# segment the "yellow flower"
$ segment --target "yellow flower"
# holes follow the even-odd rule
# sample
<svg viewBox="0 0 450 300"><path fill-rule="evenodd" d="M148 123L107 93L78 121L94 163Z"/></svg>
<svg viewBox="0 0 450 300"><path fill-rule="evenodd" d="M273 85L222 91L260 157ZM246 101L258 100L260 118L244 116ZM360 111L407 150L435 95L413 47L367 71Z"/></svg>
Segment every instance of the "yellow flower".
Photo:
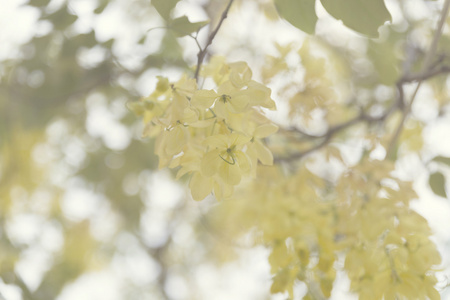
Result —
<svg viewBox="0 0 450 300"><path fill-rule="evenodd" d="M261 139L265 138L273 134L278 130L278 126L271 123L267 123L259 126L254 130L253 134L252 143L248 146L247 155L251 158L252 164L255 168L258 160L265 165L273 165L273 156L271 152L263 143Z"/></svg>
<svg viewBox="0 0 450 300"><path fill-rule="evenodd" d="M249 158L241 149L249 142L251 138L237 133L233 133L228 135L220 134L208 137L204 143L213 149L206 153L202 160L201 169L203 175L209 177L218 174L225 184L236 185L240 182L243 171L247 173L250 169L251 163Z"/></svg>

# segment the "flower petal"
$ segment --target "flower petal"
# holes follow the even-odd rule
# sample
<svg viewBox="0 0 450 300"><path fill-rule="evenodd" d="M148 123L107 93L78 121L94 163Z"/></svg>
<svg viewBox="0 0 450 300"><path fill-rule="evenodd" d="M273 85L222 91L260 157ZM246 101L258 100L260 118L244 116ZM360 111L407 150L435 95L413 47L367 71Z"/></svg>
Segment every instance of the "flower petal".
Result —
<svg viewBox="0 0 450 300"><path fill-rule="evenodd" d="M244 152L237 150L238 151L234 151L233 155L234 154L240 168L243 172L247 172L250 171L251 167L251 163L250 159Z"/></svg>
<svg viewBox="0 0 450 300"><path fill-rule="evenodd" d="M220 150L226 150L229 146L229 138L227 135L221 134L216 134L218 135L213 135L206 138L203 143L204 145L209 146L213 148L216 148Z"/></svg>
<svg viewBox="0 0 450 300"><path fill-rule="evenodd" d="M213 188L214 181L211 177L207 177L203 176L200 172L195 172L191 179L189 184L191 191L192 196L194 200L198 201L202 200L210 194Z"/></svg>
<svg viewBox="0 0 450 300"><path fill-rule="evenodd" d="M219 176L223 179L224 183L231 185L237 185L241 180L241 174L240 169L237 164L232 164L222 161L222 163L220 164L218 172L219 172Z"/></svg>
<svg viewBox="0 0 450 300"><path fill-rule="evenodd" d="M235 145L236 146L242 146L249 142L251 139L251 137L246 136L242 134L237 133L233 132L235 133L230 134L229 139L230 143L229 146Z"/></svg>
<svg viewBox="0 0 450 300"><path fill-rule="evenodd" d="M211 107L214 103L218 95L214 90L197 90L194 94L191 100L191 104L195 107L199 108L200 109L206 109Z"/></svg>
<svg viewBox="0 0 450 300"><path fill-rule="evenodd" d="M272 165L273 163L273 155L271 151L264 145L259 141L255 141L254 146L255 144L255 151L256 149L258 159L260 160L262 164L267 165Z"/></svg>
<svg viewBox="0 0 450 300"><path fill-rule="evenodd" d="M201 162L201 170L203 175L206 176L212 176L217 173L219 167L223 161L219 156L220 152L219 150L213 150L209 152L203 157L203 158Z"/></svg>
<svg viewBox="0 0 450 300"><path fill-rule="evenodd" d="M257 127L255 130L254 135L255 138L264 138L269 136L277 132L278 130L278 126L275 126L277 125L271 123L267 123Z"/></svg>

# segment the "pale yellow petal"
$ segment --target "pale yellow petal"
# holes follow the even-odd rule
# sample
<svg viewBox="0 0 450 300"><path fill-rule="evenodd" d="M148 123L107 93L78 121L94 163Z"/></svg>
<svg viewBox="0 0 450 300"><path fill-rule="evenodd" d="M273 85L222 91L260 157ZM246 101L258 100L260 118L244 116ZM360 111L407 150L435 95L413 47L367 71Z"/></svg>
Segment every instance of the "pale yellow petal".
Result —
<svg viewBox="0 0 450 300"><path fill-rule="evenodd" d="M197 90L194 94L191 100L191 104L195 107L202 109L206 109L211 107L218 96L218 94L213 90Z"/></svg>
<svg viewBox="0 0 450 300"><path fill-rule="evenodd" d="M218 170L220 165L223 161L220 157L220 151L218 150L213 150L209 152L203 157L201 164L201 170L203 175L206 176L212 176L217 173Z"/></svg>
<svg viewBox="0 0 450 300"><path fill-rule="evenodd" d="M243 172L247 172L250 171L251 167L251 162L249 157L243 152L238 150L239 151L234 151L233 153L235 156L236 161Z"/></svg>
<svg viewBox="0 0 450 300"><path fill-rule="evenodd" d="M229 100L228 99L229 105L229 106L232 112L237 113L243 112L245 110L249 107L250 99L250 98L249 94L244 91L240 91L240 92L233 94Z"/></svg>
<svg viewBox="0 0 450 300"><path fill-rule="evenodd" d="M267 87L262 84L252 80L248 85L249 86L248 90L251 91L251 100L250 105L252 106L256 106L256 105L264 107L272 110L276 108L275 102L271 99L270 94L271 96L271 89Z"/></svg>
<svg viewBox="0 0 450 300"><path fill-rule="evenodd" d="M269 136L277 132L278 130L278 126L275 126L277 125L271 123L267 123L257 127L254 133L254 137L257 138L264 138Z"/></svg>
<svg viewBox="0 0 450 300"><path fill-rule="evenodd" d="M191 179L189 184L191 191L192 196L194 200L198 201L202 200L212 192L214 180L210 177L206 177L200 174L200 172L195 172Z"/></svg>
<svg viewBox="0 0 450 300"><path fill-rule="evenodd" d="M205 145L210 147L219 149L224 150L228 148L229 144L229 137L226 135L222 134L218 134L216 135L215 135L207 137L203 143Z"/></svg>
<svg viewBox="0 0 450 300"><path fill-rule="evenodd" d="M185 123L189 124L198 121L198 112L190 107L186 107L184 111L182 116L181 123Z"/></svg>
<svg viewBox="0 0 450 300"><path fill-rule="evenodd" d="M174 155L180 152L182 149L186 141L186 136L187 132L185 130L182 126L176 126L170 131L165 131L166 139L165 152L169 155Z"/></svg>
<svg viewBox="0 0 450 300"><path fill-rule="evenodd" d="M271 151L264 145L259 141L255 141L254 144L258 159L260 160L262 164L267 165L272 165L273 163L273 155Z"/></svg>
<svg viewBox="0 0 450 300"><path fill-rule="evenodd" d="M170 117L171 123L175 123L183 118L184 110L189 106L189 102L185 95L183 95L177 92L173 93L173 98L172 103L170 109L171 113Z"/></svg>
<svg viewBox="0 0 450 300"><path fill-rule="evenodd" d="M213 119L209 119L207 120L200 120L189 124L190 127L199 128L205 128L211 126L217 120Z"/></svg>
<svg viewBox="0 0 450 300"><path fill-rule="evenodd" d="M220 201L225 199L231 197L234 191L234 186L226 184L222 182L220 183L216 181L214 184L214 194L216 197L216 199Z"/></svg>
<svg viewBox="0 0 450 300"><path fill-rule="evenodd" d="M251 140L251 137L246 136L242 134L236 133L231 133L229 137L229 146L235 145L236 146L241 146L247 143Z"/></svg>
<svg viewBox="0 0 450 300"><path fill-rule="evenodd" d="M224 103L221 101L217 101L214 106L214 111L217 116L217 117L225 119L227 119L229 114L226 107L230 105Z"/></svg>
<svg viewBox="0 0 450 300"><path fill-rule="evenodd" d="M241 172L237 164L232 164L222 161L222 163L220 164L218 172L219 172L219 175L226 184L235 185L237 185L241 180Z"/></svg>
<svg viewBox="0 0 450 300"><path fill-rule="evenodd" d="M230 78L230 80L234 86L240 89L241 88L248 84L251 79L252 75L252 71L251 70L245 62L237 62L229 65L231 69Z"/></svg>
<svg viewBox="0 0 450 300"><path fill-rule="evenodd" d="M235 92L239 90L237 89L236 89L230 81L227 81L225 82L219 86L217 91L218 95L230 95Z"/></svg>

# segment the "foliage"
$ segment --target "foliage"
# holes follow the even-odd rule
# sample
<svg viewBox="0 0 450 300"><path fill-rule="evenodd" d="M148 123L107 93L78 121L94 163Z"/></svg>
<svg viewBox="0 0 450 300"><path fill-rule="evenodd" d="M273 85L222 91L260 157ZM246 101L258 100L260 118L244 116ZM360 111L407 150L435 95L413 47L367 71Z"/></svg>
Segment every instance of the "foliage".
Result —
<svg viewBox="0 0 450 300"><path fill-rule="evenodd" d="M99 19L113 9L122 10L136 29L135 39L126 51L117 37L102 38L100 27L83 27L75 1L30 1L23 7L37 12L39 29L21 48L18 55L4 58L0 71L0 279L21 289L23 299L57 299L72 281L88 273L111 268L138 256L159 266L156 279L139 281L123 272L124 298L176 299L168 287L169 279L183 277L190 287L183 299L196 298L196 284L189 271L205 261L230 260L238 242L250 238L252 246L267 247L272 278L270 294L284 293L288 299L302 297L294 291L301 281L305 286L302 299L332 299L339 273L350 279L350 291L360 299L441 299L437 275L442 260L427 220L410 206L418 197L413 187L415 176L402 176L401 162L411 156L419 158L428 175L429 190L446 199L446 177L450 154L431 151L422 133L432 122L415 105L435 106L434 118L448 120L448 32L443 30L450 2L420 1L432 18L418 18L404 1L363 0L331 1L294 0L212 1L192 5L211 20L189 15L179 9L187 0L132 1L125 5L119 1L98 1L89 14ZM249 6L266 21L286 30L296 30L291 43L270 41L268 46L214 47L223 32L237 26L226 18L247 15ZM191 194L159 208L148 186L157 169L169 168L175 180L186 184ZM38 283L26 277L23 265L31 260L29 253L42 253ZM84 191L78 196L93 200L91 213L78 213L68 204L76 190ZM25 218L39 229L24 237L13 228ZM151 219L164 219L159 240L148 236ZM199 216L191 209L213 202L205 216ZM154 87L146 87L144 96L140 83L154 81ZM138 64L127 59L127 50L132 51ZM195 233L181 239L188 227ZM262 33L255 29L251 34L257 40ZM235 51L243 48L255 55ZM192 57L192 46L199 49Z"/></svg>

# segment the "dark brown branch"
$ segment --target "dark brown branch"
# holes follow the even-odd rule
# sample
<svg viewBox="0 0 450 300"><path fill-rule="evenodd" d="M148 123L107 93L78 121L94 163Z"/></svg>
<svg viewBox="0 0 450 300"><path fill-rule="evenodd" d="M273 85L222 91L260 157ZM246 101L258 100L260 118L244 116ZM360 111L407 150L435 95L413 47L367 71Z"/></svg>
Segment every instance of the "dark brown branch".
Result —
<svg viewBox="0 0 450 300"><path fill-rule="evenodd" d="M207 40L206 44L204 48L200 50L196 57L198 57L197 64L194 76L195 80L198 81L199 71L200 73L201 66L205 57L206 56L208 47L211 45L216 35L221 27L223 22L227 17L231 6L234 1L235 0L230 0L227 6L223 12L216 27L210 34Z"/></svg>

